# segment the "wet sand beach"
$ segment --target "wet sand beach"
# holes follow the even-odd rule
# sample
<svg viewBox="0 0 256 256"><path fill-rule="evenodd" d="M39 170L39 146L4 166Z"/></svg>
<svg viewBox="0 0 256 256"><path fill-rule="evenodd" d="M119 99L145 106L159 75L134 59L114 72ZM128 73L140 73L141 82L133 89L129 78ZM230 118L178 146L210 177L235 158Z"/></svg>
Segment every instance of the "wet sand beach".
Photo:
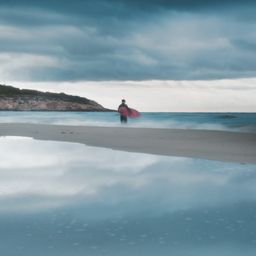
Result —
<svg viewBox="0 0 256 256"><path fill-rule="evenodd" d="M102 127L53 125L37 124L13 123L2 123L0 126L0 136L18 136L31 137L40 140L47 140L80 143L92 146L108 148L125 151L145 153L161 155L189 157L221 161L243 163L256 163L256 133L246 133L219 131L193 130L177 129L162 129L152 128Z"/></svg>

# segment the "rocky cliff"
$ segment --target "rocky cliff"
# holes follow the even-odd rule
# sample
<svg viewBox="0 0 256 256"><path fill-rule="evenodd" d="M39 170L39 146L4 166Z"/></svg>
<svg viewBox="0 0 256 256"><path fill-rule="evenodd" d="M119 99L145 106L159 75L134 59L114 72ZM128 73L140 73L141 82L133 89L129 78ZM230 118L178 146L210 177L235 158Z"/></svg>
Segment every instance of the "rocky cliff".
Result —
<svg viewBox="0 0 256 256"><path fill-rule="evenodd" d="M10 86L0 85L0 110L30 111L112 111L105 108L96 102L83 97L67 95L63 93L59 93L41 92L40 91L23 89L23 90Z"/></svg>

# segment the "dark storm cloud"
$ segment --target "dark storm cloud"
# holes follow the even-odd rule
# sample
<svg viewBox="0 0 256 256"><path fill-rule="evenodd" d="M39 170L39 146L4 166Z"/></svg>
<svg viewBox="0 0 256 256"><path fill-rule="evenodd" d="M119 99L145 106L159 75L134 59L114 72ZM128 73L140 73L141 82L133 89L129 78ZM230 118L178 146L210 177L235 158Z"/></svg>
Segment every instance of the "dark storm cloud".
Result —
<svg viewBox="0 0 256 256"><path fill-rule="evenodd" d="M70 11L75 10L85 11L86 9L95 10L100 6L101 7L99 11L100 12L112 9L114 5L119 8L122 6L134 8L143 8L149 9L154 7L167 8L193 9L198 8L202 8L216 6L220 6L220 7L233 5L240 4L252 4L256 2L253 0L224 0L226 1L218 0L213 1L207 0L169 0L85 0L75 0L71 1L63 0L64 1L56 0L43 0L45 1L37 0L1 0L0 2L2 5L15 6L32 6L49 8L54 9ZM111 15L113 13L110 11Z"/></svg>
<svg viewBox="0 0 256 256"><path fill-rule="evenodd" d="M185 0L135 0L86 0L63 1L51 0L38 1L32 0L0 0L0 76L10 79L14 75L20 79L37 80L132 80L155 79L207 79L245 77L256 76L256 62L256 21L254 13L256 6L253 1L246 0L242 1L207 1L197 0L193 1Z"/></svg>

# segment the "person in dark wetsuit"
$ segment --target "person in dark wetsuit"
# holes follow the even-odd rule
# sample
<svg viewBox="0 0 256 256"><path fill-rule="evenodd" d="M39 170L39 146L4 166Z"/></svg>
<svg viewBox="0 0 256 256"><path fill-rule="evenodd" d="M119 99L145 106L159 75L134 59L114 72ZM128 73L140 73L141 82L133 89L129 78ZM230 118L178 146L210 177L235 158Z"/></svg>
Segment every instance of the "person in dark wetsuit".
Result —
<svg viewBox="0 0 256 256"><path fill-rule="evenodd" d="M120 113L120 119L121 123L127 123L127 110L129 113L130 109L125 102L127 102L123 99L122 98L122 103L120 104L118 108L118 112Z"/></svg>

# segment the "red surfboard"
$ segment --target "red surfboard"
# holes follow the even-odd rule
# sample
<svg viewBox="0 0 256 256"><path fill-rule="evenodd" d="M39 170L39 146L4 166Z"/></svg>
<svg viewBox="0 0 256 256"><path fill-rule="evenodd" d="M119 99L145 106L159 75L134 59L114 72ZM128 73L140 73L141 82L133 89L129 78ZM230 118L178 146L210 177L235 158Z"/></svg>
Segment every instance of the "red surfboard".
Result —
<svg viewBox="0 0 256 256"><path fill-rule="evenodd" d="M128 108L122 108L120 112L122 115L132 118L136 118L140 117L140 115L139 111L136 110L131 108L127 109Z"/></svg>
<svg viewBox="0 0 256 256"><path fill-rule="evenodd" d="M140 117L140 114L137 110L133 109L129 109L131 110L127 112L130 112L128 113L128 117L132 118L136 118Z"/></svg>

